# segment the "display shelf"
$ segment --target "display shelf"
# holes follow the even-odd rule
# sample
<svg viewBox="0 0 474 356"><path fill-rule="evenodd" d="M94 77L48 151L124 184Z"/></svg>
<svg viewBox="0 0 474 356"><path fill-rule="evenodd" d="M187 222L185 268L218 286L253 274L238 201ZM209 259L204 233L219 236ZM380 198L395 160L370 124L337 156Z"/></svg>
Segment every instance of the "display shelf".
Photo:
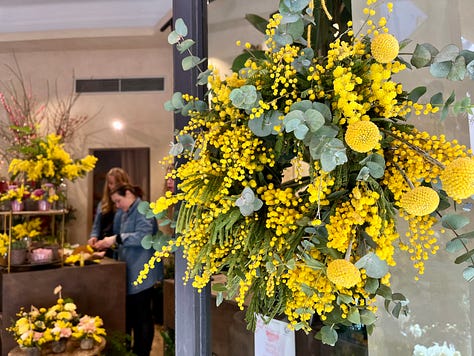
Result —
<svg viewBox="0 0 474 356"><path fill-rule="evenodd" d="M60 248L62 249L64 245L65 233L65 217L68 212L68 209L53 209L49 210L37 210L15 211L10 210L8 211L0 211L1 230L8 235L9 239L7 256L6 269L9 274L12 270L11 257L11 242L12 236L11 237L13 221L15 217L26 219L33 217L47 216L52 217L50 224L51 233L58 243ZM47 266L46 263L30 263L26 264L15 265L15 270L25 270L27 264L28 265L33 267L42 266ZM61 218L58 229L58 234L57 232L56 221L55 216L60 216ZM51 266L57 266L58 261L61 267L63 264L62 258L55 260L55 265L51 264ZM16 268L20 265L20 269Z"/></svg>

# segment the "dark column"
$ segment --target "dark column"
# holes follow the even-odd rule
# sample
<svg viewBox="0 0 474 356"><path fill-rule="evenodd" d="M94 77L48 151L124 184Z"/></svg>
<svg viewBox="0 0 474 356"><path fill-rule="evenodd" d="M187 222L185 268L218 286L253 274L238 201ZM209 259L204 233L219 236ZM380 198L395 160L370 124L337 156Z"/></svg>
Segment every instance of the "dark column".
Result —
<svg viewBox="0 0 474 356"><path fill-rule="evenodd" d="M186 262L182 256L182 249L176 251L175 262L175 344L176 356L211 356L210 327L210 286L205 287L200 294L189 283L185 286L182 281L186 267ZM207 58L207 0L173 0L173 19L182 18L188 27L188 38L193 39L197 44L191 48L193 54L201 58ZM198 70L183 71L181 64L182 56L175 48L174 55L174 92L187 93L203 99L206 88L202 86L196 86ZM174 119L175 130L179 130L187 123L188 119L176 113ZM207 63L200 64L202 68L206 69Z"/></svg>

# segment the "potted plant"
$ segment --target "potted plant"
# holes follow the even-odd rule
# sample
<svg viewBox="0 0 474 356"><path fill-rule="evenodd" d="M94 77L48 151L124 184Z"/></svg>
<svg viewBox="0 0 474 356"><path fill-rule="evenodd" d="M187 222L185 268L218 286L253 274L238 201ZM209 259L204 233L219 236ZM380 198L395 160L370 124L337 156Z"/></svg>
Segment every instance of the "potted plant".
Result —
<svg viewBox="0 0 474 356"><path fill-rule="evenodd" d="M0 201L11 201L11 207L12 211L19 211L23 210L24 204L24 200L28 198L30 194L27 188L24 184L19 185L21 186L13 185L9 186L8 190L0 196Z"/></svg>
<svg viewBox="0 0 474 356"><path fill-rule="evenodd" d="M6 330L12 333L15 340L20 347L25 351L27 355L41 355L41 346L47 342L45 335L47 328L45 321L45 315L46 309L44 308L39 309L32 305L31 308L28 312L22 307L17 315L18 319Z"/></svg>
<svg viewBox="0 0 474 356"><path fill-rule="evenodd" d="M38 202L38 210L43 211L49 210L52 204L60 198L56 191L54 184L50 183L45 183L40 186L42 187L36 189L32 191L31 195L31 199Z"/></svg>
<svg viewBox="0 0 474 356"><path fill-rule="evenodd" d="M75 339L80 340L80 348L85 350L93 348L95 343L100 344L103 338L107 333L103 327L103 320L98 316L92 317L88 315L84 315L79 319L79 323L73 327L73 333L72 335Z"/></svg>

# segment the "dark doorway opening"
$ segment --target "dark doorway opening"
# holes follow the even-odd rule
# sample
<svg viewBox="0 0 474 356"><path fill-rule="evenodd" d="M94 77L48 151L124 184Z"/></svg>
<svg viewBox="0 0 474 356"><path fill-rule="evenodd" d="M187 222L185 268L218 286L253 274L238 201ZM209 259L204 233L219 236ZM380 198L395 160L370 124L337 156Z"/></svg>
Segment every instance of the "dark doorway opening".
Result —
<svg viewBox="0 0 474 356"><path fill-rule="evenodd" d="M90 230L97 205L102 197L106 174L112 167L119 167L127 171L133 183L141 187L144 192L144 200L149 199L150 193L150 149L146 147L144 148L110 148L90 149L90 153L99 158L93 172L92 206L91 213L89 217L89 230Z"/></svg>

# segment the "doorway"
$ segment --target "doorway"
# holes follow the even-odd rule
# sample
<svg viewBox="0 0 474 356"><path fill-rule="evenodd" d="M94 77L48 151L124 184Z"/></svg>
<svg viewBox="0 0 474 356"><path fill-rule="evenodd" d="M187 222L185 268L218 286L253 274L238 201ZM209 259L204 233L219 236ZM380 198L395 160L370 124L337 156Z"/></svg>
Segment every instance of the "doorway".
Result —
<svg viewBox="0 0 474 356"><path fill-rule="evenodd" d="M94 169L93 174L92 204L91 215L89 215L89 229L90 231L97 206L102 197L106 174L112 167L119 167L125 170L129 175L133 184L141 187L144 193L143 199L147 201L150 191L150 150L147 146L143 148L110 148L90 149L90 153L99 159L98 160Z"/></svg>

